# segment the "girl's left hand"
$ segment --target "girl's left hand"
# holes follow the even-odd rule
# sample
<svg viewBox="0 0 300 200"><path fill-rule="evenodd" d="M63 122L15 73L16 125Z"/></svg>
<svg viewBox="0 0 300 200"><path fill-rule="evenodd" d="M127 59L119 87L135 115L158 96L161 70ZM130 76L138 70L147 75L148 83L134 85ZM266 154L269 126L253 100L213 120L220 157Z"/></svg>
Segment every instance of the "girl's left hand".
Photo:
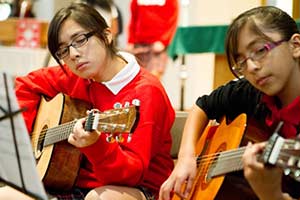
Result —
<svg viewBox="0 0 300 200"><path fill-rule="evenodd" d="M262 143L254 144L249 143L247 146L242 158L243 163L244 167L244 176L248 181L254 191L261 200L280 199L283 194L281 188L282 181L282 177L283 173L281 169L277 167L272 167L266 166L262 163L257 160L258 155L262 152L266 145L266 143Z"/></svg>
<svg viewBox="0 0 300 200"><path fill-rule="evenodd" d="M100 132L96 131L89 132L84 130L84 124L86 120L85 118L81 118L83 119L78 119L74 126L73 131L70 135L68 139L68 142L76 147L80 148L89 146L95 143L98 139L100 135Z"/></svg>

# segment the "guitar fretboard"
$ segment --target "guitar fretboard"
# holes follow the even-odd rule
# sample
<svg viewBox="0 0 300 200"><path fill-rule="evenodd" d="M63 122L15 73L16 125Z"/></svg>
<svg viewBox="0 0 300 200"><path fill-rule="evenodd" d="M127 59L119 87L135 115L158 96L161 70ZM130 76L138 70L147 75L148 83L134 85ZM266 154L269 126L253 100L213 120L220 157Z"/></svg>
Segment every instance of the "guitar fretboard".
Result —
<svg viewBox="0 0 300 200"><path fill-rule="evenodd" d="M244 147L234 150L230 150L225 152L221 152L217 155L219 156L212 156L210 159L212 163L210 166L208 173L208 177L212 178L218 176L226 174L231 172L238 171L243 169L242 158L242 156L245 150L245 147Z"/></svg>
<svg viewBox="0 0 300 200"><path fill-rule="evenodd" d="M44 144L44 146L52 145L53 144L67 139L71 133L76 122L75 120L64 124L62 124L57 126L46 130L46 134Z"/></svg>

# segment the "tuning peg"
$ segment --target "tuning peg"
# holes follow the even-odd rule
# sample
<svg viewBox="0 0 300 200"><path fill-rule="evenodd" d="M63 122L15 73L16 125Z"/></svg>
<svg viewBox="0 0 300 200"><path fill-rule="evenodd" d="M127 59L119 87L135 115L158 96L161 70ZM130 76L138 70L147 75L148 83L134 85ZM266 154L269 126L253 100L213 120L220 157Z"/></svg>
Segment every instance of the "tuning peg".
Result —
<svg viewBox="0 0 300 200"><path fill-rule="evenodd" d="M135 98L132 102L132 104L136 106L140 106L140 100L136 99Z"/></svg>
<svg viewBox="0 0 300 200"><path fill-rule="evenodd" d="M286 174L285 172L285 175L288 175L295 179L296 181L300 182L300 170L298 169L296 170L290 170L290 173ZM286 171L285 169L284 172Z"/></svg>
<svg viewBox="0 0 300 200"><path fill-rule="evenodd" d="M296 150L300 150L300 138L295 141L294 149Z"/></svg>
<svg viewBox="0 0 300 200"><path fill-rule="evenodd" d="M295 170L294 175L298 180L300 177L300 170Z"/></svg>
<svg viewBox="0 0 300 200"><path fill-rule="evenodd" d="M124 105L124 107L129 107L130 105L130 104L127 100Z"/></svg>
<svg viewBox="0 0 300 200"><path fill-rule="evenodd" d="M124 142L124 136L123 138L122 134L120 134L115 137L116 141L120 143Z"/></svg>
<svg viewBox="0 0 300 200"><path fill-rule="evenodd" d="M118 102L116 102L113 107L116 109L122 108L122 104Z"/></svg>
<svg viewBox="0 0 300 200"><path fill-rule="evenodd" d="M290 175L291 171L291 169L287 168L285 169L284 170L284 174L286 175Z"/></svg>
<svg viewBox="0 0 300 200"><path fill-rule="evenodd" d="M114 131L115 131L118 126L117 124L112 124L111 126L111 130Z"/></svg>
<svg viewBox="0 0 300 200"><path fill-rule="evenodd" d="M105 124L103 125L101 125L101 129L105 132L108 130L108 126Z"/></svg>
<svg viewBox="0 0 300 200"><path fill-rule="evenodd" d="M132 139L132 133L129 133L127 138L127 142L130 142Z"/></svg>
<svg viewBox="0 0 300 200"><path fill-rule="evenodd" d="M113 136L113 134L109 134L106 138L106 140L108 143L112 143L116 141L115 140Z"/></svg>

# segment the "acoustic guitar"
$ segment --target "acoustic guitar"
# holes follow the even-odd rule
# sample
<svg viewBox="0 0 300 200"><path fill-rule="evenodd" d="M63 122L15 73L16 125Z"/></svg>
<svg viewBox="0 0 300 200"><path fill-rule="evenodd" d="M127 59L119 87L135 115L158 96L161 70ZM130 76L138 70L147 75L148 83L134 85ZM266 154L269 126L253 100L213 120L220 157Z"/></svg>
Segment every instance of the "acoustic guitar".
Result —
<svg viewBox="0 0 300 200"><path fill-rule="evenodd" d="M216 196L223 183L226 174L232 172L238 171L243 169L242 160L242 156L246 147L238 147L246 141L253 140L257 140L264 141L265 136L261 133L257 132L254 136L248 133L250 131L259 131L254 127L250 127L246 132L247 124L247 118L245 114L241 114L228 125L225 117L218 126L207 126L197 144L197 174L191 191L187 199L192 200L202 199L209 200L213 200ZM272 165L281 167L284 171L286 175L289 175L299 182L300 180L300 140L284 139L275 132L269 139L266 147L264 151L260 156L261 162ZM182 199L175 194L171 200L174 200ZM185 185L183 187L184 190Z"/></svg>
<svg viewBox="0 0 300 200"><path fill-rule="evenodd" d="M132 105L126 104L122 109L119 103L119 108L114 109L101 112L93 110L87 115L87 111L92 107L85 102L80 100L74 99L60 93L51 100L49 101L42 97L31 137L31 141L33 148L34 155L36 159L38 172L45 186L45 187L56 190L70 190L74 185L80 166L81 158L81 154L79 150L70 144L66 140L72 132L76 119L86 117L85 130L89 131L96 130L107 133L107 141L110 142L124 142L124 133L128 133L127 140L129 141L131 137L131 134L137 123L138 109L137 105Z"/></svg>

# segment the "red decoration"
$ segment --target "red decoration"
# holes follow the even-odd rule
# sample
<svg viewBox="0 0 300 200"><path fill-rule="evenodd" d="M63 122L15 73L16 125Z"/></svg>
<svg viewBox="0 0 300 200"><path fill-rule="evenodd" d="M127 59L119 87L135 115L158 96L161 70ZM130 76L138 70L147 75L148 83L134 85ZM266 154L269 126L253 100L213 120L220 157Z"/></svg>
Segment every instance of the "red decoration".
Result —
<svg viewBox="0 0 300 200"><path fill-rule="evenodd" d="M38 20L32 19L20 19L17 24L16 44L16 46L21 47L37 48L40 47L41 26L40 22Z"/></svg>

